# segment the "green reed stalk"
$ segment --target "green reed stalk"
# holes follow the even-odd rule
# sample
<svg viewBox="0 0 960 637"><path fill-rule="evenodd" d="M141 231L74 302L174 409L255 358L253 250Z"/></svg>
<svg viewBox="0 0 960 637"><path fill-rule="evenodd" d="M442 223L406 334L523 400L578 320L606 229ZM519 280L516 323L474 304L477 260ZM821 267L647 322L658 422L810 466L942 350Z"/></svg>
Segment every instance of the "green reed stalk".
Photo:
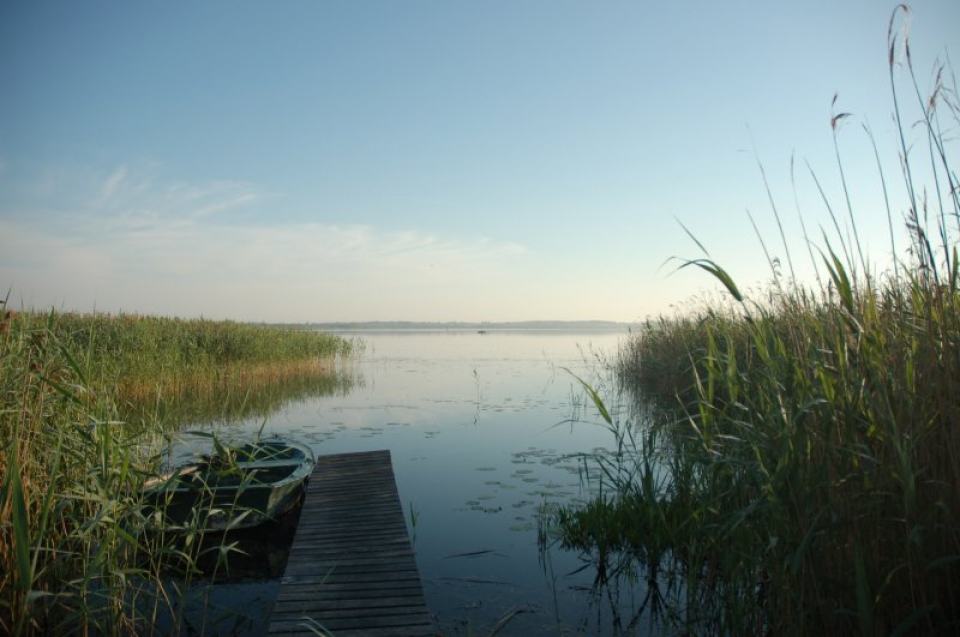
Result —
<svg viewBox="0 0 960 637"><path fill-rule="evenodd" d="M268 388L274 382L296 381L295 395L305 395L311 390L335 391L343 385L329 382L329 369L316 361L347 354L351 344L327 335L229 323L127 316L15 313L0 305L0 511L0 633L20 635L78 632L112 635L150 633L161 614L176 620L204 549L198 540L208 506L182 534L157 531L147 516L142 494L144 481L158 470L161 458L155 451L182 422L215 413L248 413L280 403L291 393L281 393L264 402L246 398L249 388ZM212 407L184 410L176 404L201 395ZM212 408L226 388L238 397L220 412ZM168 576L173 568L184 574L178 582ZM145 396L153 400L153 407L136 402ZM229 555L229 543L215 549Z"/></svg>
<svg viewBox="0 0 960 637"><path fill-rule="evenodd" d="M771 289L763 299L746 299L728 273L710 257L686 261L714 275L736 302L651 321L624 346L616 369L623 384L642 404L643 413L633 421L613 420L602 396L587 388L605 426L613 431L621 454L598 459L610 488L584 507L560 509L551 517L556 540L594 555L599 583L640 576L647 589L639 603L656 629L698 634L865 634L951 633L960 630L960 468L960 269L957 238L946 229L946 204L956 196L951 142L936 122L936 100L922 100L918 144L929 143L935 176L925 190L938 189L940 232L930 236L915 194L925 189L916 183L905 130L900 125L901 168L906 185L908 226L915 250L890 273L875 278L866 267L855 225L849 242L813 170L810 176L833 221L834 234L822 239L821 264L828 277L816 288ZM890 20L890 66L896 122L903 117L894 79L897 38ZM889 220L891 207L882 168L880 174ZM938 83L935 91L953 95Z"/></svg>

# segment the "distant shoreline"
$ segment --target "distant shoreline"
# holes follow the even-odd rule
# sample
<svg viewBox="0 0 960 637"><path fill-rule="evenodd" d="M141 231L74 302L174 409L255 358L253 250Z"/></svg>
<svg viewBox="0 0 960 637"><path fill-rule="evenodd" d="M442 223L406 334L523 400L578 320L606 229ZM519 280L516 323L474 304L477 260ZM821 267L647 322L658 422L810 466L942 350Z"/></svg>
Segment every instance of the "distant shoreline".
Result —
<svg viewBox="0 0 960 637"><path fill-rule="evenodd" d="M493 332L516 331L539 332L627 332L639 326L639 323L625 323L598 320L596 321L528 321L506 322L430 322L396 321L344 322L290 323L272 324L275 326L296 329L348 332L385 332L408 331L434 332L439 331L476 331Z"/></svg>

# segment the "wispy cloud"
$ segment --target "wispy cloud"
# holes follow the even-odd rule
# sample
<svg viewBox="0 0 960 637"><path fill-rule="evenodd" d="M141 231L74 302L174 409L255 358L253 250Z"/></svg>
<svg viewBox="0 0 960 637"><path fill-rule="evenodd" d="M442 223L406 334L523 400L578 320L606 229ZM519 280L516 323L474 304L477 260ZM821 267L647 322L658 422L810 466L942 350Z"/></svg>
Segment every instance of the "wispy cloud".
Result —
<svg viewBox="0 0 960 637"><path fill-rule="evenodd" d="M252 192L242 192L233 197L219 200L208 203L193 211L194 217L205 217L232 209L241 207L253 202L257 199L257 195Z"/></svg>
<svg viewBox="0 0 960 637"><path fill-rule="evenodd" d="M98 308L271 320L303 320L393 318L484 318L484 304L502 302L492 294L515 295L518 266L530 256L519 243L495 241L480 237L450 237L419 230L389 231L367 225L310 222L278 224L223 217L224 212L252 207L264 198L252 185L234 182L199 184L161 184L121 166L98 181L97 198L90 204L62 205L63 213L0 215L0 236L5 237L0 274L29 305L58 305L83 309Z"/></svg>
<svg viewBox="0 0 960 637"><path fill-rule="evenodd" d="M215 181L201 184L180 182L162 183L149 171L133 172L125 165L117 168L103 178L98 195L91 204L74 209L84 216L102 219L107 222L108 227L122 232L132 230L145 231L179 227L226 212L241 209L263 197L251 184L235 181Z"/></svg>
<svg viewBox="0 0 960 637"><path fill-rule="evenodd" d="M125 165L117 168L104 180L100 190L100 196L99 200L101 204L109 201L118 191L127 175L127 168Z"/></svg>

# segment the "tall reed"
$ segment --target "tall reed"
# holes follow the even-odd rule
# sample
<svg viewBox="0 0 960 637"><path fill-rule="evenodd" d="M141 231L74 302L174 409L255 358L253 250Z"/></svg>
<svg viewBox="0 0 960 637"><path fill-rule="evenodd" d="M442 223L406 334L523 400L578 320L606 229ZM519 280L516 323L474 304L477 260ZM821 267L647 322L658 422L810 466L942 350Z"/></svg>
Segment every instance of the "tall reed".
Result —
<svg viewBox="0 0 960 637"><path fill-rule="evenodd" d="M221 392L226 386L241 396L248 381L263 388L274 382L298 381L298 392L331 376L319 358L349 353L349 344L334 337L233 324L127 316L15 313L0 307L0 511L0 633L29 634L93 633L98 634L150 634L159 616L176 616L183 608L177 602L188 585L202 552L230 553L230 545L210 546L197 541L202 522L174 537L151 528L142 500L142 484L159 467L161 442L183 419L180 400L201 395L212 403L227 399ZM185 575L177 582L164 575L173 566ZM145 406L137 402L144 395L151 402Z"/></svg>
<svg viewBox="0 0 960 637"><path fill-rule="evenodd" d="M902 52L918 115L920 138L912 147L901 125L899 143L911 247L892 272L872 276L857 237L824 236L816 266L824 276L821 287L808 288L784 280L771 260L775 282L764 298L747 298L722 266L708 257L682 263L702 267L718 279L730 294L731 303L710 305L695 313L650 321L624 348L617 368L622 382L651 404L644 422L621 422L600 411L622 447L618 459L603 463L611 491L581 509L562 509L553 519L562 543L594 552L600 580L641 569L649 588L642 608L674 631L728 634L866 634L952 633L960 628L960 264L957 236L960 231L960 189L945 120L960 124L956 85L945 85L946 69L939 66L932 95L921 98L906 40L893 27L907 9L899 6L891 19L889 60L896 121L906 118L894 78L898 54ZM919 161L924 162L932 183L916 183ZM830 122L835 131L843 113Z"/></svg>
<svg viewBox="0 0 960 637"><path fill-rule="evenodd" d="M244 371L257 366L312 359L329 358L349 353L351 344L343 339L324 333L276 328L225 321L193 320L125 314L114 315L59 313L54 326L58 337L73 351L83 353L93 382L116 383L122 396L131 393L135 397L158 383L176 384L174 380L194 376L183 383L193 385L204 376L221 376L240 365Z"/></svg>

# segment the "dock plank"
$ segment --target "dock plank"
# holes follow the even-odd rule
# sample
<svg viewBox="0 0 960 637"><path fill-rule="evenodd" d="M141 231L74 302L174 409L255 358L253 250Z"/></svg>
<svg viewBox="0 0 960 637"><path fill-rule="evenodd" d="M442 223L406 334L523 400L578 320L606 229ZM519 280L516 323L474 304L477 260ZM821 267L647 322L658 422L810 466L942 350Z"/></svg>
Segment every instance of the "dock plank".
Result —
<svg viewBox="0 0 960 637"><path fill-rule="evenodd" d="M310 627L319 625L341 637L431 636L438 634L424 599L422 585L399 499L389 451L373 451L320 456L306 489L306 495L297 529L268 629L268 634L289 636L313 633Z"/></svg>

